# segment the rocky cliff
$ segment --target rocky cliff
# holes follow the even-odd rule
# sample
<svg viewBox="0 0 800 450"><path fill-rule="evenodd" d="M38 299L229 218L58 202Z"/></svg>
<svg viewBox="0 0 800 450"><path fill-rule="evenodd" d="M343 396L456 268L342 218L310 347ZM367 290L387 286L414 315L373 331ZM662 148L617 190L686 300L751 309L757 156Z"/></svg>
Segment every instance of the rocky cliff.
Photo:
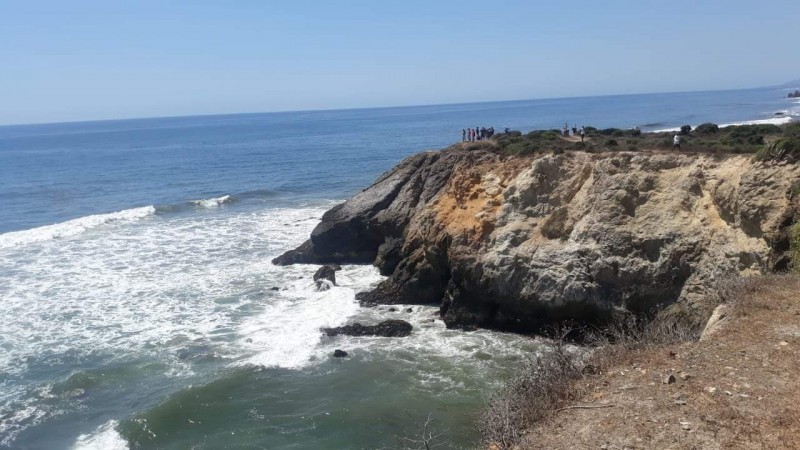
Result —
<svg viewBox="0 0 800 450"><path fill-rule="evenodd" d="M704 308L704 300L712 291L715 279L732 274L755 274L784 269L788 266L788 231L799 211L800 166L796 164L754 162L749 155L710 155L667 153L573 153L512 157L481 150L465 151L457 148L411 156L351 199L327 212L306 243L272 261L277 264L308 263L374 263L388 278L373 291L358 294L362 304L440 303L443 320L451 327L488 327L518 331L535 331L548 324L564 320L602 322L622 311L641 313L664 309L691 315Z"/></svg>

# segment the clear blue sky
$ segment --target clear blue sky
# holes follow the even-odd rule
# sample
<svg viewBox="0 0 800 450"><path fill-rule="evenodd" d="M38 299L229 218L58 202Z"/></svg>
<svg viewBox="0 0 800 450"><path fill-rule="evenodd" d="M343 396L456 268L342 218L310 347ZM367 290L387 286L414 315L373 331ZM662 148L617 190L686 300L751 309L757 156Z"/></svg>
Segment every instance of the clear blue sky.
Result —
<svg viewBox="0 0 800 450"><path fill-rule="evenodd" d="M800 0L596 1L402 1L160 1L0 0L0 124L159 116L467 102L531 98L757 87L800 78L797 31L800 24Z"/></svg>

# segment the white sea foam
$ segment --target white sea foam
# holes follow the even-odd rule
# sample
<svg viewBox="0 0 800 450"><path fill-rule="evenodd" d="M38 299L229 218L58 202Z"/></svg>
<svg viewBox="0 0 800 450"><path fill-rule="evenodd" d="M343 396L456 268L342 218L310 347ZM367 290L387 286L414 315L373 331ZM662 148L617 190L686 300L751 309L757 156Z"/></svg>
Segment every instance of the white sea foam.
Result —
<svg viewBox="0 0 800 450"><path fill-rule="evenodd" d="M203 199L190 201L195 205L199 207L206 208L215 208L220 206L231 201L232 197L229 195L225 195L220 197L215 198Z"/></svg>
<svg viewBox="0 0 800 450"><path fill-rule="evenodd" d="M237 328L253 309L269 307L280 313L282 303L298 301L274 295L267 288L295 272L272 265L269 260L284 250L302 243L328 206L297 209L275 209L219 215L199 213L189 216L178 216L117 227L99 227L94 233L76 233L72 239L27 238L24 245L8 245L0 249L0 311L0 372L14 380L0 391L0 440L13 440L20 430L60 413L32 393L41 386L25 381L30 367L54 366L69 370L79 370L86 364L115 365L137 360L158 361L166 365L164 376L181 377L192 376L192 357L237 360L254 355L255 349L239 346ZM124 217L139 217L144 214L131 214Z"/></svg>
<svg viewBox="0 0 800 450"><path fill-rule="evenodd" d="M97 228L93 233L76 234L72 239L28 240L26 245L11 245L0 249L0 313L0 372L20 382L0 395L0 438L13 444L14 436L24 428L81 407L79 398L60 399L56 411L48 397L30 393L42 387L25 381L28 370L49 364L80 371L87 363L104 365L127 364L131 361L157 361L165 367L162 376L183 379L196 376L194 361L218 361L222 367L250 364L291 369L305 368L329 359L334 348L344 347L356 357L389 359L403 366L421 384L432 384L442 389L454 389L479 365L501 365L505 358L530 356L537 344L519 336L483 331L464 333L446 329L441 321L428 323L437 308L413 306L413 313L389 313L386 307L359 308L354 293L370 288L383 279L372 266L346 266L337 273L337 287L317 293L312 276L317 267L309 265L278 267L269 262L272 257L303 242L330 205L315 207L238 211L232 209L221 215L200 209L189 215L164 216L159 220L135 221L126 226ZM324 337L319 328L354 322L373 323L392 317L408 320L415 326L411 336L400 341L381 338ZM74 448L125 448L111 421L94 432L78 438Z"/></svg>
<svg viewBox="0 0 800 450"><path fill-rule="evenodd" d="M719 124L720 129L721 128L733 126L750 125L770 124L777 125L783 125L795 121L795 117L787 114L787 115L765 119L752 120ZM680 131L680 127L675 127L671 128L667 128L651 131L652 133L671 132L675 132Z"/></svg>
<svg viewBox="0 0 800 450"><path fill-rule="evenodd" d="M722 128L731 126L750 125L770 124L777 125L782 125L790 123L794 121L794 118L791 116L782 116L766 119L755 120L736 122L728 123L718 125Z"/></svg>
<svg viewBox="0 0 800 450"><path fill-rule="evenodd" d="M44 409L30 404L26 404L12 411L7 412L0 409L0 442L0 446L10 446L18 433L27 426L32 426L37 424L49 414Z"/></svg>
<svg viewBox="0 0 800 450"><path fill-rule="evenodd" d="M541 339L532 339L516 334L482 330L471 332L447 329L443 321L439 318L437 306L415 305L394 305L360 309L348 321L370 324L389 319L399 319L409 321L413 327L412 334L400 341L381 337L357 337L339 336L331 338L322 338L319 345L314 349L317 358L328 358L336 348L346 349L352 357L375 361L388 359L398 371L402 370L416 378L417 384L431 391L440 392L463 389L462 382L474 378L475 373L487 371L497 374L505 367L514 366L536 355L543 345ZM500 383L502 376L495 380ZM412 312L405 312L411 307Z"/></svg>
<svg viewBox="0 0 800 450"><path fill-rule="evenodd" d="M127 441L115 430L119 422L111 420L97 428L93 433L80 435L72 446L71 450L127 450L129 447Z"/></svg>
<svg viewBox="0 0 800 450"><path fill-rule="evenodd" d="M135 208L112 213L93 215L83 217L52 225L43 226L27 230L11 232L0 234L0 249L42 241L73 236L88 230L109 224L133 222L153 215L156 211L154 206Z"/></svg>
<svg viewBox="0 0 800 450"><path fill-rule="evenodd" d="M260 313L248 319L240 328L242 346L253 350L254 354L240 363L289 368L300 368L308 365L320 356L317 346L323 336L319 328L341 326L360 309L355 298L355 293L377 283L382 278L373 266L346 266L337 273L337 285L325 291L317 292L312 276L317 267L313 266L295 266L289 269L296 277L278 293L280 300L267 305Z"/></svg>

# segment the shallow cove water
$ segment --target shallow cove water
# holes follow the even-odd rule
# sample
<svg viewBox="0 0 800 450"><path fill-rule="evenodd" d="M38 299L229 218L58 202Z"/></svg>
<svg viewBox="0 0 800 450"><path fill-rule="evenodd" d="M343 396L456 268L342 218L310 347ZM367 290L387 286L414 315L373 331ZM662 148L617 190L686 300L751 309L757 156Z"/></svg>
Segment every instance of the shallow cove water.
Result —
<svg viewBox="0 0 800 450"><path fill-rule="evenodd" d="M472 446L478 437L472 420L491 391L540 348L536 339L488 331L464 333L445 329L441 321L432 322L437 306L361 309L353 295L376 284L382 279L372 266L346 266L337 275L338 286L324 292L314 291L314 266L273 267L269 259L305 240L325 210L361 189L403 157L423 149L443 147L459 139L461 127L559 128L565 120L601 127L633 125L655 130L690 123L771 120L775 111L798 112L781 89L585 98L364 110L259 114L0 127L0 382L0 448L389 448L430 414L452 448ZM409 338L325 338L318 329L358 321L367 323L398 317L415 325ZM339 360L331 357L334 349L345 349L351 356Z"/></svg>

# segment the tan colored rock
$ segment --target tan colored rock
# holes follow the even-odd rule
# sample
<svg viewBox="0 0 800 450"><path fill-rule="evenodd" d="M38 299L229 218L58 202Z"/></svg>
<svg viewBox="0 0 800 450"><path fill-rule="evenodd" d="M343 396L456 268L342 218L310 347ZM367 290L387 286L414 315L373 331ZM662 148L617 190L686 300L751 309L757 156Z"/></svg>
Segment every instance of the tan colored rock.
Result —
<svg viewBox="0 0 800 450"><path fill-rule="evenodd" d="M706 319L716 280L727 276L761 274L785 264L786 230L799 207L788 193L800 180L800 165L757 163L748 155L715 155L668 153L588 153L541 154L522 157L504 157L485 151L450 150L411 157L380 178L377 183L325 215L307 244L275 260L279 263L308 262L363 262L375 259L379 245L393 249L377 263L390 276L373 291L359 295L364 303L424 303L441 301L443 317L448 326L482 326L529 332L563 319L602 320L626 311L642 312L667 307L667 313Z"/></svg>
<svg viewBox="0 0 800 450"><path fill-rule="evenodd" d="M704 328L700 338L701 341L709 339L712 335L720 330L724 325L727 320L729 320L728 316L729 306L725 304L721 304L714 309Z"/></svg>

